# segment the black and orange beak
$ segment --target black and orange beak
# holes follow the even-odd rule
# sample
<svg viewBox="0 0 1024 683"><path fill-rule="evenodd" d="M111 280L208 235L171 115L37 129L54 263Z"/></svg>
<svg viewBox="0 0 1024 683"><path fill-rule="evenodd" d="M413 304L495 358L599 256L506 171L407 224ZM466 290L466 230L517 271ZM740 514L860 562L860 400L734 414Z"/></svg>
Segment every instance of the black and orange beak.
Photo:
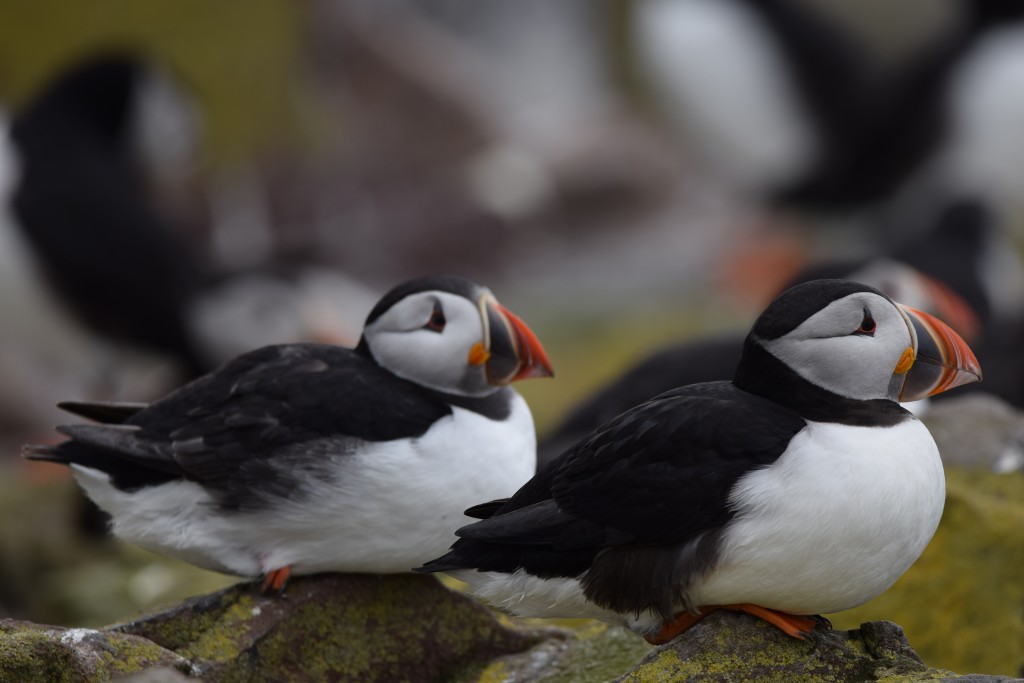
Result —
<svg viewBox="0 0 1024 683"><path fill-rule="evenodd" d="M475 365L484 365L488 382L495 385L503 385L523 379L546 377L553 377L553 371L547 355L533 331L517 316L501 305L488 291L478 301L484 329L484 340L474 345L470 352L469 363Z"/></svg>
<svg viewBox="0 0 1024 683"><path fill-rule="evenodd" d="M979 362L965 341L950 327L934 316L901 304L897 304L911 331L913 346L907 350L895 371L907 373L899 401L914 401L983 379Z"/></svg>

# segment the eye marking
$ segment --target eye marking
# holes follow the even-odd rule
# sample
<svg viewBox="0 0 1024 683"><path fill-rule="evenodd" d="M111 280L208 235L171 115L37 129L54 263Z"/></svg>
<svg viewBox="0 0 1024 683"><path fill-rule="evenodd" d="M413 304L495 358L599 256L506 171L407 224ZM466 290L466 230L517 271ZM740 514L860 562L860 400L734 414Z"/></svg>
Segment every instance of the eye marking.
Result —
<svg viewBox="0 0 1024 683"><path fill-rule="evenodd" d="M869 336L873 336L876 329L876 323L871 314L870 309L864 306L862 320L858 328L852 333L856 335Z"/></svg>
<svg viewBox="0 0 1024 683"><path fill-rule="evenodd" d="M433 308L430 318L424 326L425 329L440 333L444 330L446 323L446 319L440 304L435 302Z"/></svg>

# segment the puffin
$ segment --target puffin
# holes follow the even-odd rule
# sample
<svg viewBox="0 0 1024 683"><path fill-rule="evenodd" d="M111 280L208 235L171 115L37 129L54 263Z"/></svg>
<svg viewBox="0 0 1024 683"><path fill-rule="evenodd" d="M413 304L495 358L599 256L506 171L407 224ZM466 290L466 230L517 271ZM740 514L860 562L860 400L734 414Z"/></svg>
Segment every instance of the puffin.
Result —
<svg viewBox="0 0 1024 683"><path fill-rule="evenodd" d="M596 428L628 409L675 387L702 382L727 379L733 375L742 353L745 333L739 330L728 330L675 342L652 351L608 383L573 407L557 425L540 439L538 446L538 463L543 465L557 457L567 448ZM910 265L902 254L883 254L869 260L843 261L827 261L804 269L784 289L810 280L842 278L876 286L891 297L940 318L971 343L985 342L990 333L990 308L972 297L959 295L961 288L948 286L945 277L930 275ZM944 229L950 240L931 233L922 241L922 250L929 250L938 257L942 252L924 242L939 241L948 249L945 258L951 260L956 252L966 261L978 252L963 243L975 241L966 235L969 226L958 223L963 229L957 236ZM962 264L950 273L957 285L962 283L955 276L968 268ZM918 402L913 409L920 414L926 407L926 402ZM947 223L942 221L935 232ZM999 392L1008 398L1009 392Z"/></svg>
<svg viewBox="0 0 1024 683"><path fill-rule="evenodd" d="M675 388L627 411L592 432L543 469L510 498L483 503L466 512L480 520L460 529L450 552L416 569L423 572L445 572L467 583L476 596L523 617L595 618L626 626L654 644L667 642L716 609L749 612L802 640L822 621L818 615L844 610L866 602L892 585L922 553L937 527L944 505L944 475L937 447L923 423L899 404L981 379L980 365L965 341L936 317L897 303L876 288L846 280L819 280L798 285L782 293L757 319L744 342L741 360L732 380L701 383Z"/></svg>
<svg viewBox="0 0 1024 683"><path fill-rule="evenodd" d="M370 312L356 348L307 343L268 346L244 354L150 404L66 402L61 408L97 423L58 426L68 439L56 445L28 445L23 457L68 465L84 492L112 518L111 529L122 540L212 570L247 577L263 577L264 592L282 592L290 576L322 572L403 573L441 553L454 541L453 531L469 520L462 511L479 500L510 495L535 472L535 434L527 402L508 384L521 379L553 376L550 361L533 331L480 284L458 276L431 275L404 282L387 292Z"/></svg>

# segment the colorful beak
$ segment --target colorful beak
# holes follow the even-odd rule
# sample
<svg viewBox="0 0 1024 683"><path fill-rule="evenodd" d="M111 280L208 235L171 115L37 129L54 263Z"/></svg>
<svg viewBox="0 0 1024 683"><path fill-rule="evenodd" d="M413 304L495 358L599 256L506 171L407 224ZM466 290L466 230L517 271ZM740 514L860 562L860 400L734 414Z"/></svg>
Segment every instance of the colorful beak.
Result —
<svg viewBox="0 0 1024 683"><path fill-rule="evenodd" d="M979 362L964 340L949 326L931 315L901 304L897 304L906 319L913 338L913 364L908 369L899 401L915 401L966 384L981 380L982 374Z"/></svg>
<svg viewBox="0 0 1024 683"><path fill-rule="evenodd" d="M495 385L503 385L526 378L553 377L553 371L547 355L536 336L523 321L500 304L490 293L486 293L478 301L481 317L484 324L484 339L482 347L476 346L471 353L469 362L473 364L484 364L488 382Z"/></svg>

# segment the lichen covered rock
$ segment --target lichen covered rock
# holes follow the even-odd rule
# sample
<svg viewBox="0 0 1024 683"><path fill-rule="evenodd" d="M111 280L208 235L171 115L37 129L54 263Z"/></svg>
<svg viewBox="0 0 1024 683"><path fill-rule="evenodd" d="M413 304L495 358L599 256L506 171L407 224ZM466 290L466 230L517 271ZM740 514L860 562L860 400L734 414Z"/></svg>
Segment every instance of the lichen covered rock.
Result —
<svg viewBox="0 0 1024 683"><path fill-rule="evenodd" d="M517 682L544 683L604 683L637 665L650 652L651 647L640 637L621 628L603 623L579 620L583 623L567 631L563 638L551 638L522 653L499 658L486 668L483 672L465 683L510 683Z"/></svg>
<svg viewBox="0 0 1024 683"><path fill-rule="evenodd" d="M1010 679L987 676L961 676L926 666L911 648L898 625L885 622L870 623L852 631L816 631L808 641L798 641L749 616L727 612L715 613L665 647L653 649L637 636L619 628L593 622L579 622L555 628L537 620L516 620L498 615L427 576L324 575L295 579L284 597L261 595L253 584L244 584L188 601L168 611L103 630L54 628L16 621L0 621L0 681L100 683L133 673L132 683L178 683L184 675L210 683L335 681L344 682L402 681L440 683L604 683L615 680L631 683L690 681L916 681L957 679L958 683L993 683Z"/></svg>
<svg viewBox="0 0 1024 683"><path fill-rule="evenodd" d="M552 635L543 631L502 626L493 614L470 599L444 588L433 577L414 575L325 575L293 579L284 597L260 595L252 584L242 584L214 594L191 600L167 612L112 628L112 632L140 636L189 660L204 680L221 682L246 681L433 681L466 680L497 657L524 651Z"/></svg>
<svg viewBox="0 0 1024 683"><path fill-rule="evenodd" d="M635 669L617 680L622 683L678 683L689 681L708 683L743 681L790 683L820 683L828 681L872 681L901 682L958 680L994 683L1013 680L995 676L964 677L925 665L910 646L899 626L888 622L872 622L850 631L817 629L805 642L790 638L773 626L744 614L717 611L670 643L654 651Z"/></svg>
<svg viewBox="0 0 1024 683"><path fill-rule="evenodd" d="M167 667L184 672L191 672L191 666L187 660L143 638L123 633L98 631L91 629L70 629L39 625L27 622L5 619L0 621L0 680L22 683L72 683L108 681L129 673L155 667Z"/></svg>

